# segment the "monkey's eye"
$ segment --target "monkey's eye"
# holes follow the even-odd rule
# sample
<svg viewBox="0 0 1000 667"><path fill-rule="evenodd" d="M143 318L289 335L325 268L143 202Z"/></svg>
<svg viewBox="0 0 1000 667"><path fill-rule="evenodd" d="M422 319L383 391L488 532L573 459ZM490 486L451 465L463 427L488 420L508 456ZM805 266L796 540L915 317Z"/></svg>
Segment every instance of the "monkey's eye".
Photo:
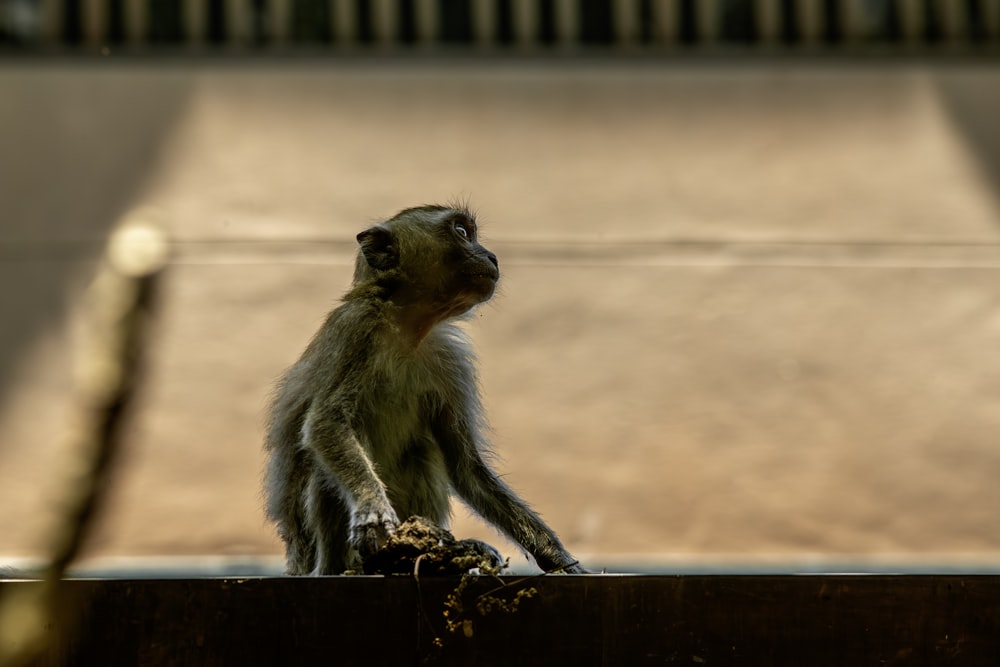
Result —
<svg viewBox="0 0 1000 667"><path fill-rule="evenodd" d="M471 232L464 223L455 223L454 228L456 232L466 240L471 240Z"/></svg>

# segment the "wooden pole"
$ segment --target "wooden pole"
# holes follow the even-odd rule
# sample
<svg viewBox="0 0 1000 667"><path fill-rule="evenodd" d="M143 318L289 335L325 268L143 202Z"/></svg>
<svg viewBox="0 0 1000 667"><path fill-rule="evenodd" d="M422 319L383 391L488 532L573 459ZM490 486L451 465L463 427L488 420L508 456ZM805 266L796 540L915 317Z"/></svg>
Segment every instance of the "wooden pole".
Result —
<svg viewBox="0 0 1000 667"><path fill-rule="evenodd" d="M63 23L62 0L41 0L40 7L40 15L42 39L46 44L55 46L61 44L63 35Z"/></svg>
<svg viewBox="0 0 1000 667"><path fill-rule="evenodd" d="M578 45L580 20L579 11L579 0L555 0L555 22L557 43L563 47L574 47Z"/></svg>
<svg viewBox="0 0 1000 667"><path fill-rule="evenodd" d="M899 0L900 24L904 41L908 44L913 45L918 45L924 43L926 27L924 0Z"/></svg>
<svg viewBox="0 0 1000 667"><path fill-rule="evenodd" d="M706 46L714 45L718 41L720 24L719 23L719 0L702 0L696 3L696 24L699 43Z"/></svg>
<svg viewBox="0 0 1000 667"><path fill-rule="evenodd" d="M679 40L679 0L652 0L652 19L655 39L663 45L675 46Z"/></svg>
<svg viewBox="0 0 1000 667"><path fill-rule="evenodd" d="M535 0L513 0L513 17L515 41L519 46L529 48L535 45L538 39L539 23L538 7Z"/></svg>
<svg viewBox="0 0 1000 667"><path fill-rule="evenodd" d="M869 37L870 31L864 0L841 0L841 10L842 40L847 43L859 43L864 41Z"/></svg>
<svg viewBox="0 0 1000 667"><path fill-rule="evenodd" d="M87 293L87 336L76 357L76 403L63 458L55 463L56 485L61 497L55 525L48 531L49 557L40 585L19 596L0 596L0 665L15 666L36 664L44 652L51 649L53 628L64 637L71 635L73 598L65 593L64 575L86 540L109 485L109 475L122 438L122 426L138 388L145 343L155 297L156 279L168 261L169 247L162 229L141 219L128 222L112 234L102 266Z"/></svg>
<svg viewBox="0 0 1000 667"><path fill-rule="evenodd" d="M268 22L268 35L273 45L280 48L288 43L291 35L292 0L270 0Z"/></svg>
<svg viewBox="0 0 1000 667"><path fill-rule="evenodd" d="M808 45L817 45L822 39L824 30L823 0L800 0L798 5L799 15L799 33L803 44Z"/></svg>
<svg viewBox="0 0 1000 667"><path fill-rule="evenodd" d="M125 20L127 41L130 46L137 47L143 46L147 41L149 34L149 25L148 4L147 0L125 0Z"/></svg>
<svg viewBox="0 0 1000 667"><path fill-rule="evenodd" d="M759 37L761 42L766 45L772 45L779 42L781 34L781 8L779 0L755 0L755 13Z"/></svg>
<svg viewBox="0 0 1000 667"><path fill-rule="evenodd" d="M226 40L229 45L234 47L238 47L242 46L246 43L248 35L249 17L247 4L248 0L226 0Z"/></svg>
<svg viewBox="0 0 1000 667"><path fill-rule="evenodd" d="M1000 0L982 0L982 5L983 17L985 30L987 37L994 42L1000 40Z"/></svg>
<svg viewBox="0 0 1000 667"><path fill-rule="evenodd" d="M357 20L355 4L355 0L331 0L330 14L333 25L332 33L338 45L345 46L355 43L357 39Z"/></svg>
<svg viewBox="0 0 1000 667"><path fill-rule="evenodd" d="M184 0L183 11L184 29L185 33L184 38L186 42L189 46L196 47L202 46L205 42L207 29L206 12L205 4L203 0Z"/></svg>
<svg viewBox="0 0 1000 667"><path fill-rule="evenodd" d="M497 36L497 0L479 0L473 3L473 32L476 45L483 48L489 48L495 45Z"/></svg>
<svg viewBox="0 0 1000 667"><path fill-rule="evenodd" d="M373 25L376 43L384 47L394 45L397 35L397 28L398 24L396 0L371 0Z"/></svg>
<svg viewBox="0 0 1000 667"><path fill-rule="evenodd" d="M640 41L639 20L637 0L617 0L613 5L613 22L616 43L623 46L628 46L636 44Z"/></svg>
<svg viewBox="0 0 1000 667"><path fill-rule="evenodd" d="M107 0L82 0L82 14L83 40L86 45L93 48L99 48L104 43L108 21L107 8Z"/></svg>
<svg viewBox="0 0 1000 667"><path fill-rule="evenodd" d="M962 42L968 38L967 22L968 18L965 2L958 0L937 0L938 11L942 21L942 32L946 42L953 45Z"/></svg>
<svg viewBox="0 0 1000 667"><path fill-rule="evenodd" d="M439 40L440 9L438 0L415 0L414 5L417 39L420 44L426 46L434 45Z"/></svg>

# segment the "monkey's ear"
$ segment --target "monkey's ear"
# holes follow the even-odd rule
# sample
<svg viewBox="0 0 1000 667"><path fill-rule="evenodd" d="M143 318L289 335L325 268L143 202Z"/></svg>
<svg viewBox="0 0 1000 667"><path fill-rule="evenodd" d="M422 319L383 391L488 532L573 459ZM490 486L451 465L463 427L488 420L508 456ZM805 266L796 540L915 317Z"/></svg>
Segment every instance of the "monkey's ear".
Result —
<svg viewBox="0 0 1000 667"><path fill-rule="evenodd" d="M392 233L389 229L380 225L376 225L359 233L356 238L361 247L362 252L368 264L378 270L387 270L396 267L399 262L399 252Z"/></svg>

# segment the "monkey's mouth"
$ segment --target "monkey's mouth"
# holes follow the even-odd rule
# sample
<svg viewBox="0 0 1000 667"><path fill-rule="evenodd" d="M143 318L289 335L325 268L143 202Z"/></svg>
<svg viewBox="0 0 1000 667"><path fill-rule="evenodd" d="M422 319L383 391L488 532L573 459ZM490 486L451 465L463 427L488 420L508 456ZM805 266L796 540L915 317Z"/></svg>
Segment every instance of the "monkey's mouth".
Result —
<svg viewBox="0 0 1000 667"><path fill-rule="evenodd" d="M478 272L469 276L474 280L482 282L488 282L494 285L499 279L499 272L495 270L493 271L488 271Z"/></svg>
<svg viewBox="0 0 1000 667"><path fill-rule="evenodd" d="M491 264L485 266L483 270L475 273L474 276L491 282L495 284L499 280L500 276L499 269L495 266Z"/></svg>
<svg viewBox="0 0 1000 667"><path fill-rule="evenodd" d="M469 286L472 287L477 288L481 291L488 291L491 295L494 290L499 278L498 274L491 274L484 272L469 276Z"/></svg>
<svg viewBox="0 0 1000 667"><path fill-rule="evenodd" d="M469 282L464 286L463 291L470 301L477 303L481 303L490 299L493 295L495 291L497 280L491 276L482 273L481 275L471 276Z"/></svg>

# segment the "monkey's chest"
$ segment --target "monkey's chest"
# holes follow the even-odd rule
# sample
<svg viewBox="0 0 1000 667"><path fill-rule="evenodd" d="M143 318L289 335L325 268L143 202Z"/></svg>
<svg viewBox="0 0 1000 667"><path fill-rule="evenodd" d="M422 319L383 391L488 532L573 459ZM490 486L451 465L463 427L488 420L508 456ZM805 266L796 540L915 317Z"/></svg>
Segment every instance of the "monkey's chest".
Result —
<svg viewBox="0 0 1000 667"><path fill-rule="evenodd" d="M429 397L436 386L429 374L403 368L397 372L381 374L360 397L357 412L359 429L375 459L385 462L402 456L416 444L432 440L429 422L429 406L432 402Z"/></svg>
<svg viewBox="0 0 1000 667"><path fill-rule="evenodd" d="M388 400L384 397L373 396L366 404L360 422L360 430L370 449L375 453L377 458L381 455L391 456L407 446L415 438L429 437L430 432L426 418L417 401L401 400Z"/></svg>
<svg viewBox="0 0 1000 667"><path fill-rule="evenodd" d="M386 395L373 401L362 440L371 457L380 478L385 485L394 508L403 515L419 514L441 520L447 512L447 474L442 451L432 434L423 401L416 397L397 397L393 402Z"/></svg>
<svg viewBox="0 0 1000 667"><path fill-rule="evenodd" d="M374 460L384 468L396 465L399 461L429 448L434 444L430 423L434 406L441 403L437 397L447 394L449 383L448 364L438 355L428 353L416 354L401 354L382 347L369 356L366 374L368 381L357 394L355 429Z"/></svg>

